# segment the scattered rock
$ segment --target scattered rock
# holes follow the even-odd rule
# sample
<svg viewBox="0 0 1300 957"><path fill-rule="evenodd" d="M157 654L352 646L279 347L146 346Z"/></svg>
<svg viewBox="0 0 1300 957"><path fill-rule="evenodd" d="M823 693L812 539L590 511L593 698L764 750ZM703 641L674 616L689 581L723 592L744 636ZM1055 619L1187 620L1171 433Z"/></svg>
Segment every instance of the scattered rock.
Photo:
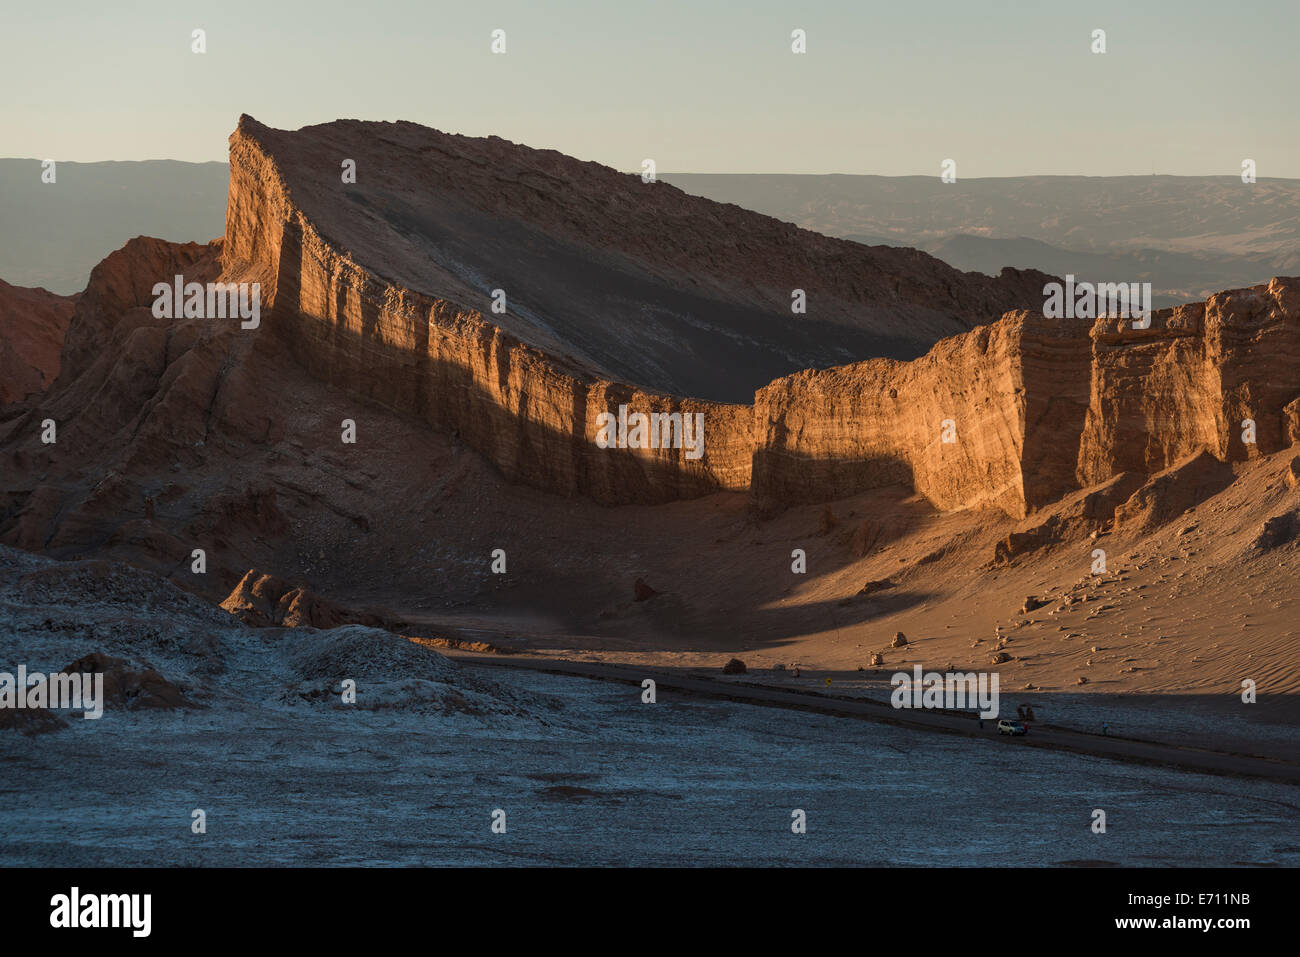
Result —
<svg viewBox="0 0 1300 957"><path fill-rule="evenodd" d="M900 648L905 647L908 643L904 634L900 631L895 633L891 643L891 648Z"/></svg>
<svg viewBox="0 0 1300 957"><path fill-rule="evenodd" d="M742 674L746 672L746 666L744 662L737 658L732 658L724 665L722 670L724 674Z"/></svg>
<svg viewBox="0 0 1300 957"><path fill-rule="evenodd" d="M638 602L647 601L661 593L650 586L642 579L639 578L634 582L634 601Z"/></svg>

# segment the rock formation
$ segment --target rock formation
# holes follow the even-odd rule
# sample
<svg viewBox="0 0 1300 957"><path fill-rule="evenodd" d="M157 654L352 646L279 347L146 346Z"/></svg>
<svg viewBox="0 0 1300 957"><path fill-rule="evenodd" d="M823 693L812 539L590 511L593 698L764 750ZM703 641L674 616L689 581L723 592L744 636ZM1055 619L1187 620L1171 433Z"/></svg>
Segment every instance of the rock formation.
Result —
<svg viewBox="0 0 1300 957"><path fill-rule="evenodd" d="M914 490L942 511L990 507L1027 522L998 548L1002 560L1107 522L1157 523L1225 478L1197 454L1224 464L1278 450L1300 437L1300 280L1284 279L1155 313L1147 330L1118 319L1053 320L1040 316L1043 275L1006 270L999 278L959 273L919 253L846 243L557 154L403 125L343 121L287 134L244 117L232 137L226 237L205 245L136 238L97 265L73 309L56 383L30 400L0 408L0 541L75 558L87 551L130 557L170 576L187 570L197 541L212 552L216 580L202 586L225 598L252 566L312 585L302 571L363 536L376 542L345 560L383 567L397 541L414 548L438 533L402 527L431 517L408 509L420 485L464 481L463 446L530 493L588 499L606 505L657 505L720 491L748 492L764 514L897 484ZM155 284L185 281L260 284L261 322L155 316ZM601 448L600 418L621 410L703 418L703 447ZM861 556L892 538L895 528L856 520L842 529L823 521L824 538L842 537ZM384 499L371 493L386 477L366 463L380 445L402 461ZM336 452L342 418L359 419L365 454ZM808 293L809 317L790 313L791 289ZM292 614L309 623L317 614L305 592ZM58 445L38 440L44 419L58 423ZM261 612L272 622L280 612L286 590ZM356 161L356 183L339 176L345 160ZM505 291L505 312L493 312L494 289ZM663 598L645 606L667 615ZM675 583L653 580L675 598Z"/></svg>
<svg viewBox="0 0 1300 957"><path fill-rule="evenodd" d="M347 624L358 624L370 627L382 627L385 623L376 616L347 609L305 588L251 569L220 606L249 626L310 627L328 629Z"/></svg>
<svg viewBox="0 0 1300 957"><path fill-rule="evenodd" d="M1289 408L1300 392L1300 280L1276 278L1265 286L1219 293L1206 302L1154 312L1148 330L1135 330L1129 320L1099 319L1090 323L1012 312L989 326L939 342L926 356L909 363L875 360L782 378L759 391L755 406L754 495L765 501L784 503L840 497L865 488L901 482L913 487L942 509L994 506L1019 518L1074 491L1103 483L1125 472L1153 475L1204 449L1220 461L1236 461L1276 451L1292 443ZM1254 442L1243 442L1249 424Z"/></svg>
<svg viewBox="0 0 1300 957"><path fill-rule="evenodd" d="M776 370L891 350L915 355L936 338L1038 296L1042 275L1009 270L999 279L957 272L912 250L867 249L597 166L491 139L456 138L410 124L339 122L286 134L243 117L232 139L225 270L262 283L264 300L273 303L272 330L313 375L460 435L514 481L611 503L662 501L750 485L752 415L748 407L654 392L646 386L674 385L688 395L750 396ZM680 448L612 451L594 446L599 415L631 412L704 416L704 454L693 458ZM793 289L801 289L816 302L817 324L790 312ZM341 159L357 161L357 183L342 182ZM507 294L504 313L489 312L495 288ZM512 254L485 261L485 254L508 242ZM907 340L895 349L884 338Z"/></svg>

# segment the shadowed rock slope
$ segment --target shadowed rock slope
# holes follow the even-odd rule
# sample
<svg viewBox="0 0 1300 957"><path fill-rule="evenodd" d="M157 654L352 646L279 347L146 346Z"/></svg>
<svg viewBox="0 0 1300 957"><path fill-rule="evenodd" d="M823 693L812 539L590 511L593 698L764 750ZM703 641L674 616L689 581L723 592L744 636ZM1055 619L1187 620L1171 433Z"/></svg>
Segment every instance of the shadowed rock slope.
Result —
<svg viewBox="0 0 1300 957"><path fill-rule="evenodd" d="M0 405L17 401L47 388L59 371L60 353L76 297L56 295L44 289L15 287L0 279Z"/></svg>

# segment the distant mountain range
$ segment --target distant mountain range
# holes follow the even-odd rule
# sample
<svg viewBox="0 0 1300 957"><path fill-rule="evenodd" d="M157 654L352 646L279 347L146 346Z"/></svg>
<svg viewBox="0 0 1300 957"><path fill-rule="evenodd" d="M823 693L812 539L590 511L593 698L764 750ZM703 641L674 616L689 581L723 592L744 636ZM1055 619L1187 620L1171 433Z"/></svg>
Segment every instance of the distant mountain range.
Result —
<svg viewBox="0 0 1300 957"><path fill-rule="evenodd" d="M1204 298L1216 291L1266 282L1271 276L1300 274L1300 180L1266 179L1246 185L1237 177L1128 176L1124 177L1046 176L970 179L944 185L937 176L893 177L846 175L809 176L766 174L670 174L663 177L686 191L772 215L818 232L866 243L920 248L958 268L994 274L1005 265L1098 281L1151 281L1158 306Z"/></svg>
<svg viewBox="0 0 1300 957"><path fill-rule="evenodd" d="M79 292L86 286L90 270L108 254L135 236L146 235L177 241L205 242L223 235L229 172L228 163L190 163L167 160L138 162L56 163L54 183L43 183L41 161L33 159L0 159L0 278L16 286L38 286L63 295Z"/></svg>
<svg viewBox="0 0 1300 957"><path fill-rule="evenodd" d="M815 231L868 244L916 247L959 269L996 275L1004 265L1103 281L1151 281L1157 306L1203 298L1218 290L1253 285L1277 275L1300 275L1300 180L1265 179L1246 185L1237 177L1019 177L963 180L945 185L937 176L895 177L843 175L721 174L664 174L663 179L690 193L770 215ZM161 161L57 164L55 184L43 184L38 159L0 159L0 242L0 279L69 295L82 289L92 266L133 236L150 235L174 241L207 241L222 234L229 177L228 164Z"/></svg>
<svg viewBox="0 0 1300 957"><path fill-rule="evenodd" d="M1157 308L1205 298L1218 290L1256 285L1276 275L1294 275L1300 272L1300 256L1296 252L1250 255L1214 255L1175 252L1154 247L1110 252L1082 252L1058 247L1037 239L1026 238L1002 239L963 233L900 243L896 238L850 234L844 237L870 245L899 245L916 247L962 270L994 274L1004 266L1035 268L1061 277L1071 273L1081 280L1151 282L1153 287L1153 303Z"/></svg>

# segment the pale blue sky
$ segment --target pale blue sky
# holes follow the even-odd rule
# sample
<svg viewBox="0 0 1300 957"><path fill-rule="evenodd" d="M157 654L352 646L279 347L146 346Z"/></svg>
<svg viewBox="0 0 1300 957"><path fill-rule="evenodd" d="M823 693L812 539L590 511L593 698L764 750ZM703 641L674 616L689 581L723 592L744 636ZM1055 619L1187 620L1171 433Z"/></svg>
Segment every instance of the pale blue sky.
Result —
<svg viewBox="0 0 1300 957"><path fill-rule="evenodd" d="M897 2L743 2L473 0L468 2L222 0L218 2L66 0L52 3L7 1L0 36L0 156L71 160L138 159L225 160L227 138L241 111L275 127L292 128L337 118L406 119L453 132L503 137L633 171L652 156L660 171L938 174L941 159L955 158L961 178L1034 174L1239 174L1242 158L1256 159L1259 176L1300 177L1300 130L1295 103L1300 0L1023 2L924 0ZM488 50L493 28L507 30L508 51L503 57ZM807 30L808 54L790 53L790 31ZM1108 53L1089 53L1092 29L1107 30ZM190 53L191 30L206 29L208 53Z"/></svg>

